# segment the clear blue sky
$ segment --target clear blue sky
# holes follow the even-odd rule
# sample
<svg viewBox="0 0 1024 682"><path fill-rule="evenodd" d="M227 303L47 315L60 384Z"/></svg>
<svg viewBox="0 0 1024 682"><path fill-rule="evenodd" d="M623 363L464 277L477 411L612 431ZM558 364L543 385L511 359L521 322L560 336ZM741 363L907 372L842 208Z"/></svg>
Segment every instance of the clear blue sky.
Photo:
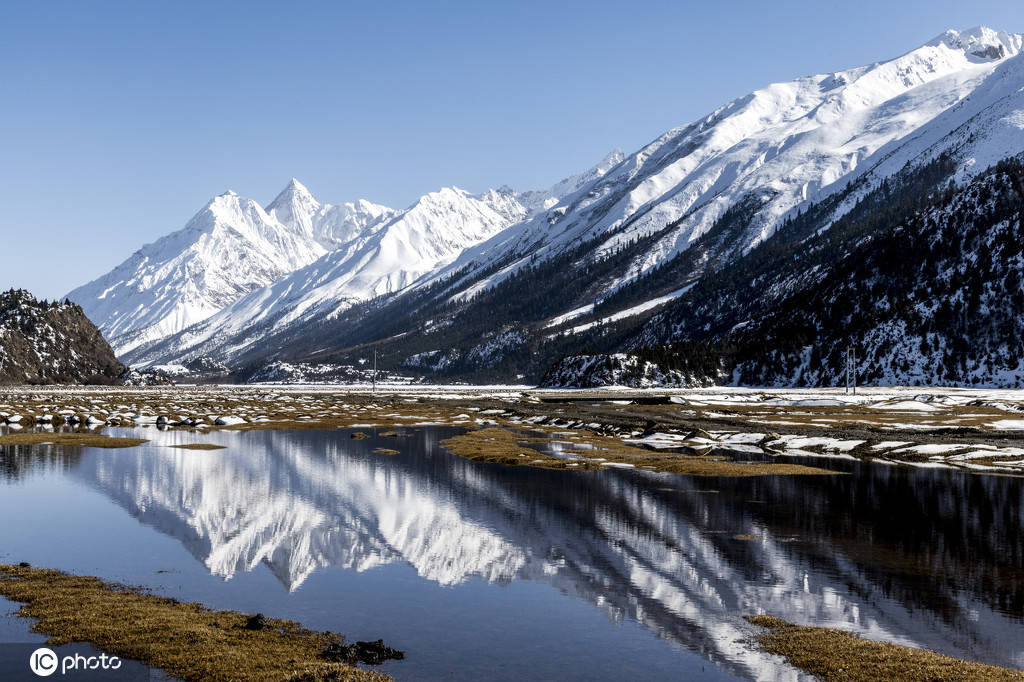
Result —
<svg viewBox="0 0 1024 682"><path fill-rule="evenodd" d="M332 202L363 198L401 208L423 193L451 184L476 192L504 183L522 189L545 186L595 162L616 145L629 153L665 131L767 83L876 61L902 54L947 29L984 25L1024 32L1024 4L1014 0L863 0L859 2L485 2L122 2L38 2L7 0L0 5L0 136L0 289L19 286L53 298L107 271L143 244L180 227L211 197L229 188L266 204L295 175L322 200Z"/></svg>

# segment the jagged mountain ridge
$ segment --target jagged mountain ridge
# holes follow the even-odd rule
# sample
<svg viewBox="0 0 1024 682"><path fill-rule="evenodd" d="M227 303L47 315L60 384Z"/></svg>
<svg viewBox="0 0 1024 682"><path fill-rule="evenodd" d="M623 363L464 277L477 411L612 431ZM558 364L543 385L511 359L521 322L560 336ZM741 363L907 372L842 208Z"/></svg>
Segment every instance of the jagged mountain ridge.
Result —
<svg viewBox="0 0 1024 682"><path fill-rule="evenodd" d="M513 192L492 190L475 196L456 188L447 188L423 196L413 205L386 222L311 263L241 298L201 323L186 329L169 339L141 348L127 356L131 359L165 353L168 347L179 358L191 348L199 347L201 355L232 356L248 347L258 346L264 337L279 328L304 325L313 320L331 319L347 308L367 300L400 292L419 278L456 257L463 249L496 233L525 216L527 211Z"/></svg>
<svg viewBox="0 0 1024 682"><path fill-rule="evenodd" d="M223 335L211 325L197 335L185 334L132 357L133 361L171 361L196 355L219 354L237 367L267 358L353 360L332 356L332 350L389 338L380 346L395 369L416 357L431 358L424 368L441 368L450 375L509 379L513 373L538 378L550 360L588 344L610 348L629 337L626 331L681 295L707 271L717 271L763 245L786 220L813 205L830 204L817 229L828 229L864 196L907 165L921 166L944 154L955 160L952 176L965 182L989 163L1023 148L1021 36L981 29L946 33L895 60L770 86L721 108L702 120L669 132L632 156L610 155L601 176L588 179L555 204L464 250L450 264L426 275L393 301L289 321L279 317L233 327L227 315L221 319Z"/></svg>
<svg viewBox="0 0 1024 682"><path fill-rule="evenodd" d="M24 290L11 290L0 294L0 384L117 384L125 368L118 360L98 329L87 318L80 307L71 303L40 301Z"/></svg>
<svg viewBox="0 0 1024 682"><path fill-rule="evenodd" d="M211 200L183 229L145 246L109 273L71 292L68 297L82 304L122 355L204 321L250 293L280 281L278 289L264 292L234 311L233 326L243 328L254 322L246 314L261 321L287 311L287 322L316 313L330 314L370 298L399 291L424 274L449 263L465 247L486 238L555 200L556 193L570 190L599 175L619 157L615 151L592 169L565 179L548 189L517 193L507 187L474 195L452 186L425 195L402 211L364 201L323 205L295 178L265 207L229 191ZM294 272L296 276L285 282L280 280Z"/></svg>
<svg viewBox="0 0 1024 682"><path fill-rule="evenodd" d="M121 353L142 343L174 333L208 317L246 293L272 282L281 276L320 257L327 249L300 220L284 225L255 202L229 191L214 198L180 230L143 247L109 273L69 293L67 298L79 303Z"/></svg>

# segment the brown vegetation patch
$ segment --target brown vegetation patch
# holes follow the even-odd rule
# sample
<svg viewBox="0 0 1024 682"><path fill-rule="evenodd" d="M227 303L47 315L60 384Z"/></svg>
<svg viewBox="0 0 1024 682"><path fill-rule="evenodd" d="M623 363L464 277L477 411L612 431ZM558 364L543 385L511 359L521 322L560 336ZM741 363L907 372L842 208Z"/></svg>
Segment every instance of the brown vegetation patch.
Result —
<svg viewBox="0 0 1024 682"><path fill-rule="evenodd" d="M584 429L574 433L570 449L575 458L565 459L554 457L537 450L534 446L548 442L548 435L541 430L539 435L523 435L504 428L492 427L472 431L444 440L441 444L454 454L471 460L511 465L526 465L541 468L566 469L603 469L610 463L628 464L650 470L697 476L735 477L765 475L837 474L838 472L796 464L769 462L746 462L670 452L657 452L629 445L614 437L603 436Z"/></svg>
<svg viewBox="0 0 1024 682"><path fill-rule="evenodd" d="M209 443L185 443L183 444L177 444L168 446L174 448L194 450L211 450L226 449L227 446Z"/></svg>
<svg viewBox="0 0 1024 682"><path fill-rule="evenodd" d="M767 633L758 636L758 642L766 651L785 657L789 663L827 682L835 681L854 682L939 680L953 682L980 680L1024 681L1024 672L957 659L926 650L863 639L847 632L829 628L798 626L774 617L762 615L746 618L752 624L768 629Z"/></svg>
<svg viewBox="0 0 1024 682"><path fill-rule="evenodd" d="M50 636L49 645L59 645L71 642L91 642L108 654L140 661L182 680L309 680L389 680L389 676L324 659L324 655L341 645L341 637L333 633L308 630L291 621L258 617L260 628L252 625L257 616L231 611L212 611L197 603L188 603L144 593L140 589L106 583L95 577L75 576L52 570L0 564L0 595L25 604L18 612L21 616L39 619L33 629Z"/></svg>
<svg viewBox="0 0 1024 682"><path fill-rule="evenodd" d="M518 443L530 440L536 441L540 439L517 434L505 428L493 427L469 431L440 442L446 449L459 456L476 461L513 465L526 464L532 462L534 466L545 466L549 468L564 468L565 461L544 454L532 448L522 446Z"/></svg>
<svg viewBox="0 0 1024 682"><path fill-rule="evenodd" d="M25 433L12 433L0 436L0 445L35 445L48 444L64 446L94 447L107 448L120 448L133 447L149 441L145 439L114 437L96 433L84 432L51 433L44 432L29 432Z"/></svg>
<svg viewBox="0 0 1024 682"><path fill-rule="evenodd" d="M395 455L400 454L398 450L387 448L375 448L374 452L378 454L385 455Z"/></svg>

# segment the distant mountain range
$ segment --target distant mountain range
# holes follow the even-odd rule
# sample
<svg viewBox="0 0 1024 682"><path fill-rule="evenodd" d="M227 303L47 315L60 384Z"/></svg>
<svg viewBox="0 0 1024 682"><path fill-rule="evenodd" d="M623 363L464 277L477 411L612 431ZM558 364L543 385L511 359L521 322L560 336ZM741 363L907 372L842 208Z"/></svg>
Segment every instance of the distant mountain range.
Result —
<svg viewBox="0 0 1024 682"><path fill-rule="evenodd" d="M294 180L266 209L230 193L216 198L182 230L145 247L112 272L69 294L103 330L123 359L134 364L183 364L206 356L225 363L243 378L273 361L354 364L376 347L384 367L447 378L536 381L558 359L570 355L569 367L596 366L571 357L618 352L647 354L653 361L620 363L633 373L621 380L637 383L673 375L675 358L693 375L693 354L717 353L720 363L692 379L825 384L836 382L846 343L860 348L862 375L875 381L1019 385L1023 353L1013 320L1023 316L1013 295L1003 300L973 265L979 257L993 259L987 273L1019 288L1021 261L1011 247L993 249L991 241L1016 236L1018 176L1010 163L997 172L991 167L1024 152L1024 60L1021 35L981 28L950 31L893 60L768 86L665 134L631 155L614 152L592 169L540 191L493 190L476 196L451 188L426 195L402 212L367 203L322 205ZM949 319L984 321L951 326L929 311L940 294L953 311ZM1009 198L993 213L982 192ZM968 236L960 227L965 214L973 217ZM570 371L554 373L571 384Z"/></svg>

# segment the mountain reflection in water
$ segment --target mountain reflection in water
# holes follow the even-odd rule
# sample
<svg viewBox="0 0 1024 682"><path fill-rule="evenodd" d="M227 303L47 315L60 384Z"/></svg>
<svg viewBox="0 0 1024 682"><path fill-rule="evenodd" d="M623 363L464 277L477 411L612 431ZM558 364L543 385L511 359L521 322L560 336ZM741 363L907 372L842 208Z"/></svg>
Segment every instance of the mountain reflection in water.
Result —
<svg viewBox="0 0 1024 682"><path fill-rule="evenodd" d="M226 578L264 563L289 591L297 589L317 568L331 566L363 571L392 562L408 562L423 579L450 586L474 577L501 584L524 579L546 584L599 608L613 620L634 619L660 637L695 652L738 675L771 678L772 660L743 642L750 633L741 616L763 612L796 622L854 629L868 636L1011 667L1024 667L1024 550L1019 539L1024 528L1024 480L939 470L824 461L846 475L705 480L637 471L565 472L477 464L447 454L438 444L450 431L425 428L406 438L351 440L346 432L234 432L209 434L208 440L228 444L228 450L199 452L163 447L193 436L146 429L154 443L134 449L59 456L69 474L102 491L145 524L179 540L212 573ZM17 478L31 465L23 458L58 457L36 448L7 465L7 476ZM382 444L402 451L393 457L372 452Z"/></svg>

